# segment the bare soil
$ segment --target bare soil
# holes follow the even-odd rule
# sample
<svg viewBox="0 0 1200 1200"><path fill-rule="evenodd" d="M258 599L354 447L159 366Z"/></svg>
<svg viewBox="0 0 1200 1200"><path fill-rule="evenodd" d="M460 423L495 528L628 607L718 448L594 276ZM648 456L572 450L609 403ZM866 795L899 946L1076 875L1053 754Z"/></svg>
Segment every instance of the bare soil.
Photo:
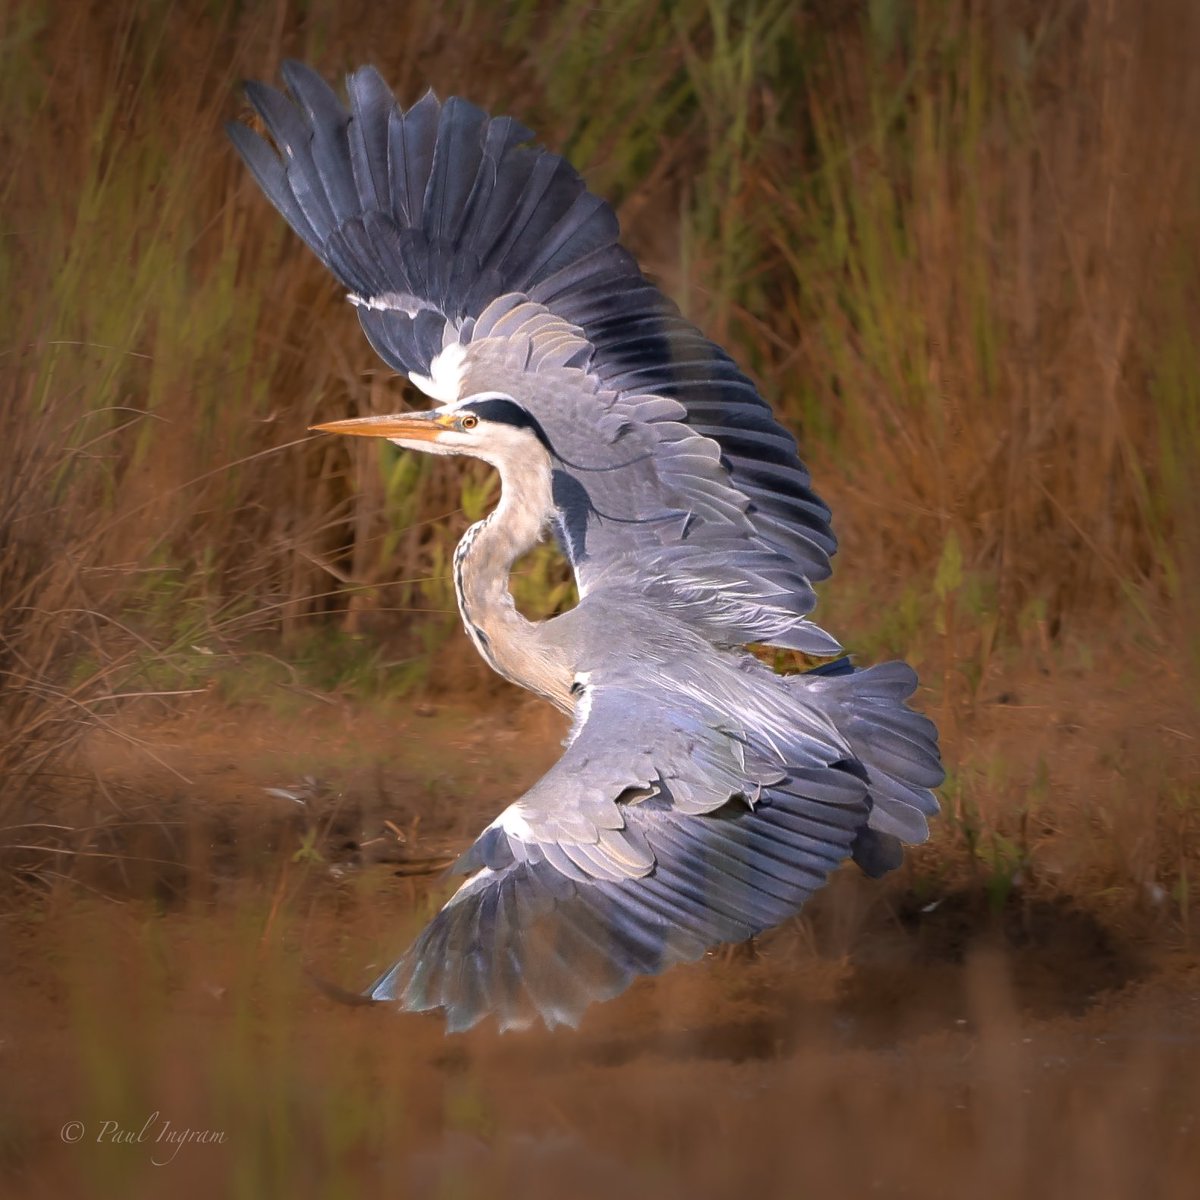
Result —
<svg viewBox="0 0 1200 1200"><path fill-rule="evenodd" d="M957 846L952 820L896 877L875 883L843 870L800 918L747 946L719 950L590 1011L579 1030L500 1035L489 1027L447 1039L438 1021L338 1001L373 978L447 891L439 872L477 830L553 760L563 730L556 716L523 701L505 709L492 695L476 706L411 705L399 712L320 702L287 711L227 711L211 703L133 722L88 744L85 761L121 818L105 824L90 797L97 833L67 886L46 905L16 904L0 928L0 1162L9 1194L43 1196L339 1195L456 1196L1194 1196L1200 1193L1200 959L1185 916L1152 891L1074 892L1071 885L1105 878L1106 862L1068 863L1068 837L1079 838L1070 789L1041 818L1030 861L1003 892ZM1026 708L1002 695L964 727L983 761L1023 743L1020 763L1036 762L1040 744L1062 746L1076 777L1113 746L1103 709L1059 688L1049 720L1035 679L1023 686ZM160 1140L164 1120L198 1135L180 1147ZM1147 729L1163 723L1148 703Z"/></svg>

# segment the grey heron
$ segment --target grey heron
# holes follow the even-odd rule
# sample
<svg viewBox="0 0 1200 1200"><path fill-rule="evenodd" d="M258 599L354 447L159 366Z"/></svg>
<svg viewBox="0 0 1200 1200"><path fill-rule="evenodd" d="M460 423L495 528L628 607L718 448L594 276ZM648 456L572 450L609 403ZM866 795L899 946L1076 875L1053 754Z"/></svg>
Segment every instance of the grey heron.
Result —
<svg viewBox="0 0 1200 1200"><path fill-rule="evenodd" d="M257 82L246 87L271 141L236 122L228 132L267 197L345 287L374 350L437 403L431 410L328 422L316 430L389 439L402 449L481 458L500 473L498 507L464 534L454 558L454 580L465 630L491 667L573 717L561 760L485 829L454 867L466 880L368 995L410 1011L444 1010L449 1031L467 1029L491 1012L503 1028L577 1023L587 1004L617 995L637 978L751 936L790 917L847 857L874 876L900 864L903 844L924 841L942 774L934 724L905 705L917 677L899 661L857 670L844 657L802 674L779 675L747 649L757 643L833 658L841 646L810 620L814 581L828 577L836 539L795 444L746 376L648 281L620 242L616 216L563 158L535 145L530 130L455 97L441 103L431 92L406 111L373 67L347 77L348 108L310 68L290 62L282 69L291 97ZM512 563L552 530L578 581L578 604L552 619L533 623L517 610L507 584Z"/></svg>

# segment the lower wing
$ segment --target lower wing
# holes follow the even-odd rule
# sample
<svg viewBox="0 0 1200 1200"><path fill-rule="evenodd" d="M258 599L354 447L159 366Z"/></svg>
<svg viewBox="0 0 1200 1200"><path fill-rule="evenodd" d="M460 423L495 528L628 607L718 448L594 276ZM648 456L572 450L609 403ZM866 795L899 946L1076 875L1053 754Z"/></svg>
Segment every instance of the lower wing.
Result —
<svg viewBox="0 0 1200 1200"><path fill-rule="evenodd" d="M781 758L765 754L746 733L715 722L701 711L680 711L630 689L591 687L580 707L587 714L558 765L489 827L460 861L459 869L472 873L402 958L370 988L369 997L413 1011L444 1010L449 1031L465 1030L493 1012L502 1028L577 1023L586 1006L622 992L634 979L701 956L709 946L743 940L795 913L851 851L872 810L864 768L836 745L827 747L828 763L816 763L812 737Z"/></svg>
<svg viewBox="0 0 1200 1200"><path fill-rule="evenodd" d="M628 806L625 825L653 855L653 867L643 876L605 879L580 870L567 874L538 854L474 873L422 932L408 952L368 992L372 999L396 1002L409 1011L444 1010L449 1032L465 1030L493 1012L502 1029L527 1027L540 1017L547 1026L576 1024L587 1005L616 996L640 975L655 974L676 963L695 960L715 944L741 941L792 916L849 853L868 812L865 784L848 769L836 767L791 778L765 791L753 811L742 799L732 800L715 813L698 816L679 815L662 795Z"/></svg>

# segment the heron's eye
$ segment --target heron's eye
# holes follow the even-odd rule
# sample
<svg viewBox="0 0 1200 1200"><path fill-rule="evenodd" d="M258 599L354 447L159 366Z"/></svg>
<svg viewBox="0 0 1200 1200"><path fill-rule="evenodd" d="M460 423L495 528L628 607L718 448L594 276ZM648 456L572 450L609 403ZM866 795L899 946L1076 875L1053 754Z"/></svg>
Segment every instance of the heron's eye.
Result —
<svg viewBox="0 0 1200 1200"><path fill-rule="evenodd" d="M479 421L477 416L470 414L466 414L461 418L460 425L463 430L472 430L478 425Z"/></svg>

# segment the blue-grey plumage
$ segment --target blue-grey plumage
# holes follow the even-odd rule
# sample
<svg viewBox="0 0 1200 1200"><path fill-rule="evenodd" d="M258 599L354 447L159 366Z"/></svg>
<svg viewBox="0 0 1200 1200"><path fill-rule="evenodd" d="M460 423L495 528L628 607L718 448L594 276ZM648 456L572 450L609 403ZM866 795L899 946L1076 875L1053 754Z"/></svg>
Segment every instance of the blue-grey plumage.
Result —
<svg viewBox="0 0 1200 1200"><path fill-rule="evenodd" d="M615 217L562 158L531 146L529 130L456 99L440 103L430 94L406 112L370 67L349 77L350 109L308 68L288 63L283 74L297 103L260 84L247 89L276 146L236 124L230 134L270 200L348 289L366 333L382 357L440 403L430 411L319 425L330 432L386 437L406 449L481 457L501 473L501 500L493 513L467 531L454 558L454 581L465 629L492 668L574 716L562 760L495 820L458 862L465 883L369 995L411 1010L443 1009L453 1031L494 1013L502 1027L576 1022L588 1003L615 995L635 979L784 921L849 856L873 876L899 865L902 844L923 841L942 775L933 724L907 707L917 677L901 662L856 671L846 661L783 678L744 649L757 642L831 656L839 645L807 618L836 543L792 439L733 361L678 315L619 244ZM573 610L545 622L528 622L507 590L511 564L544 536L552 528L574 571L581 599Z"/></svg>

